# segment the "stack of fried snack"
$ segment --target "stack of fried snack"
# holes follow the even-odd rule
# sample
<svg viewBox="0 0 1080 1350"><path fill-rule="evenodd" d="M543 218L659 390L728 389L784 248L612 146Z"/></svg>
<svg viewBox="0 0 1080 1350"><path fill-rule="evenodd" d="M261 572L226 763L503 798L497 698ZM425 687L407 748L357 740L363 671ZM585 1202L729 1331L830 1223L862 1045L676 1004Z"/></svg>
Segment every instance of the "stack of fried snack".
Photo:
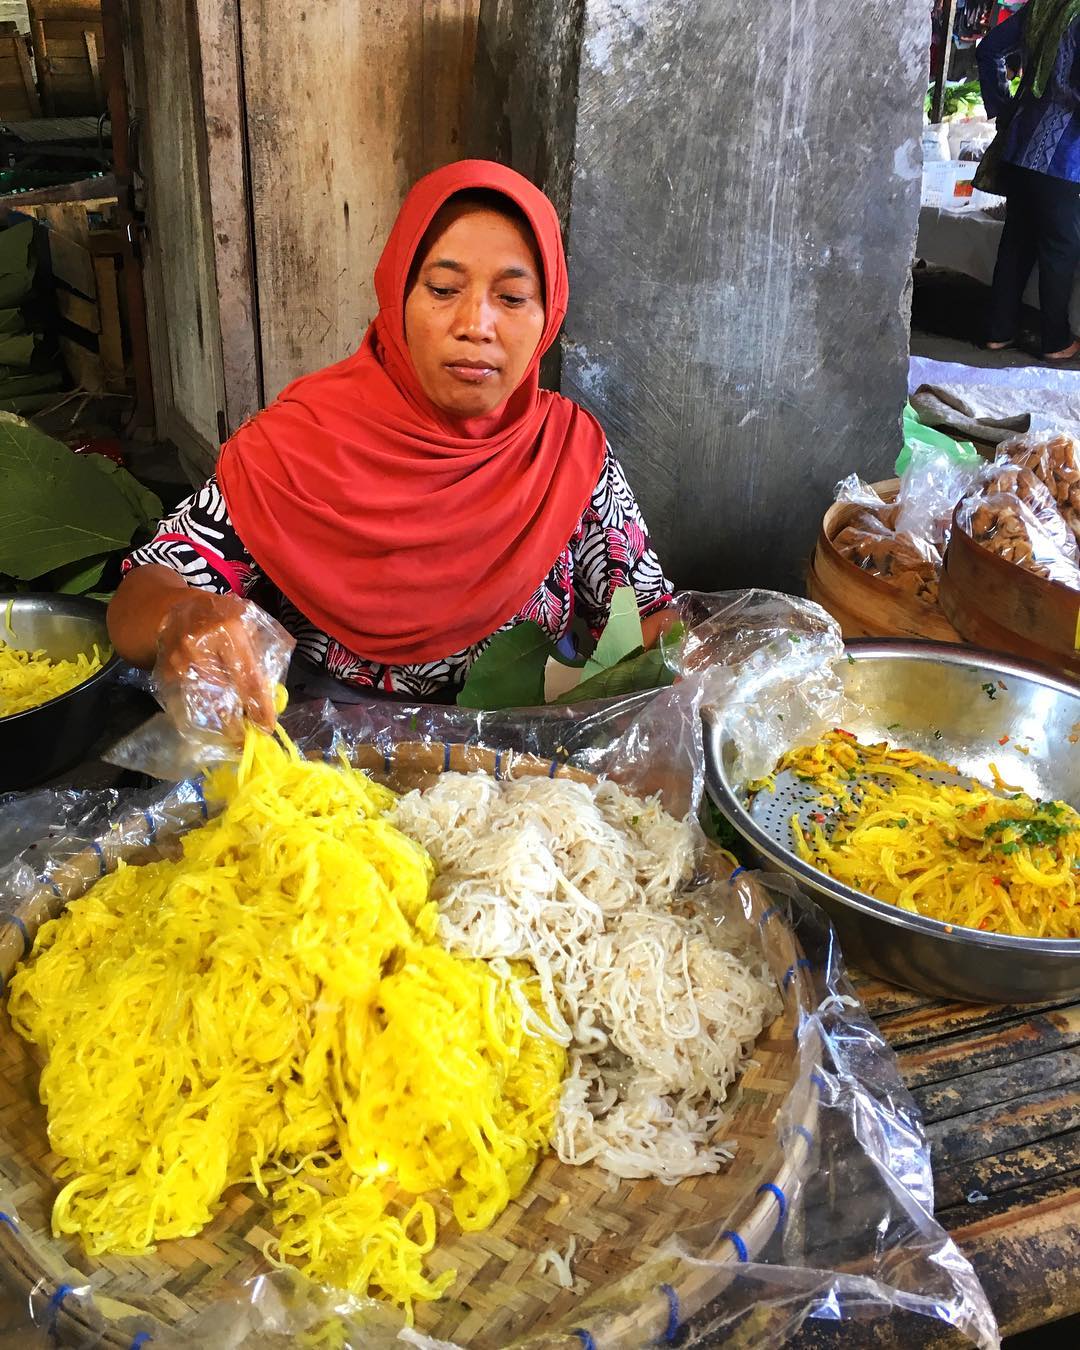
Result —
<svg viewBox="0 0 1080 1350"><path fill-rule="evenodd" d="M861 568L876 574L928 604L936 604L938 600L938 575L941 563L940 553L928 540L896 528L900 509L898 503L887 504L859 506L832 541L840 553Z"/></svg>
<svg viewBox="0 0 1080 1350"><path fill-rule="evenodd" d="M977 488L962 502L957 521L977 543L1011 562L1045 578L1080 590L1080 444L1068 435L1059 434L1047 439L1027 437L1002 447L994 464L988 466Z"/></svg>

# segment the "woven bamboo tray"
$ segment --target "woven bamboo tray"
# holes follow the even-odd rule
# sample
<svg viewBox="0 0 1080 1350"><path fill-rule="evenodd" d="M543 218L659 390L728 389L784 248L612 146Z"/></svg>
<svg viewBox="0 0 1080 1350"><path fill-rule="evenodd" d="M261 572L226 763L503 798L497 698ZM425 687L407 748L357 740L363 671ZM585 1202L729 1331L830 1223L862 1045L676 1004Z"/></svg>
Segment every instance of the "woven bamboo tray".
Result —
<svg viewBox="0 0 1080 1350"><path fill-rule="evenodd" d="M721 1293L741 1262L761 1251L793 1198L812 1146L817 1101L805 1056L800 1067L796 1035L805 976L800 948L766 895L745 877L731 879L750 922L757 924L785 1004L782 1012L760 1038L752 1061L729 1097L731 1113L722 1133L737 1143L736 1157L721 1173L693 1178L669 1187L653 1181L618 1181L595 1167L568 1167L549 1155L521 1194L486 1232L462 1236L447 1213L440 1213L440 1241L429 1262L434 1272L456 1267L459 1277L443 1301L417 1306L417 1328L429 1335L478 1347L502 1347L522 1333L552 1328L547 1344L579 1348L585 1339L562 1330L588 1320L588 1295L626 1277L640 1286L629 1300L634 1312L607 1315L589 1343L602 1350L649 1344ZM59 1343L127 1350L163 1325L178 1332L209 1303L239 1293L242 1282L269 1269L261 1250L272 1232L267 1206L254 1187L232 1189L219 1216L195 1238L162 1243L151 1256L88 1258L76 1241L52 1238L49 1218L55 1191L44 1110L37 1099L38 1062L4 1015L0 1021L0 1181L19 1217L0 1216L0 1275L24 1298L32 1292ZM159 844L148 816L138 812L122 819L100 840L55 868L13 922L0 927L0 977L6 978L28 949L40 924L82 893L120 858L141 861ZM590 776L563 764L474 747L404 744L388 756L370 746L358 748L353 761L399 792L428 785L443 771L485 771L500 777L540 775L590 781ZM537 1255L548 1247L564 1250L575 1237L574 1288L566 1291L534 1269ZM777 1115L796 1086L804 1106L781 1144ZM93 1302L64 1294L65 1267L94 1288ZM194 797L176 816L181 827L200 823L206 805ZM696 1262L663 1254L666 1240L683 1233ZM730 875L730 865L715 851L706 864L722 880Z"/></svg>

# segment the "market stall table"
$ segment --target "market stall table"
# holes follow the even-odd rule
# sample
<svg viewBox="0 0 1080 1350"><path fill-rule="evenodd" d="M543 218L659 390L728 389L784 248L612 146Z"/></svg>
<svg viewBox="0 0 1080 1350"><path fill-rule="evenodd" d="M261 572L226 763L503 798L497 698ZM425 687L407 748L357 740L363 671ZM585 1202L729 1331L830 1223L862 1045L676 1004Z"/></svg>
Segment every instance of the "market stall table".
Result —
<svg viewBox="0 0 1080 1350"><path fill-rule="evenodd" d="M1080 1283L1073 1274L1080 1259L1080 1002L1025 1006L975 1006L944 1002L855 974L856 990L898 1057L900 1070L923 1115L931 1145L938 1218L974 1264L1006 1336L1080 1313ZM792 1342L793 1350L870 1346L888 1350L961 1347L969 1342L939 1324L911 1316L861 1323L809 1321ZM103 763L97 754L153 711L147 696L119 686L110 717L90 760L49 786L116 786L125 781L119 771ZM27 1332L25 1307L5 1290L0 1279L0 1350L23 1350L51 1344L45 1333Z"/></svg>
<svg viewBox="0 0 1080 1350"><path fill-rule="evenodd" d="M1080 1259L1080 1002L1016 1006L983 1006L948 1003L856 975L857 991L897 1056L902 1076L921 1110L931 1146L938 1219L976 1267L1005 1336L1080 1314L1080 1284L1074 1275ZM966 1343L939 1330L934 1345ZM894 1345L883 1325L879 1345Z"/></svg>
<svg viewBox="0 0 1080 1350"><path fill-rule="evenodd" d="M968 209L955 210L934 206L923 206L920 211L915 256L930 265L942 267L971 277L987 285L991 283L1004 221L983 211ZM1080 331L1080 273L1073 288L1070 310L1074 331ZM1039 305L1037 271L1030 280L1024 296L1025 302L1035 308Z"/></svg>

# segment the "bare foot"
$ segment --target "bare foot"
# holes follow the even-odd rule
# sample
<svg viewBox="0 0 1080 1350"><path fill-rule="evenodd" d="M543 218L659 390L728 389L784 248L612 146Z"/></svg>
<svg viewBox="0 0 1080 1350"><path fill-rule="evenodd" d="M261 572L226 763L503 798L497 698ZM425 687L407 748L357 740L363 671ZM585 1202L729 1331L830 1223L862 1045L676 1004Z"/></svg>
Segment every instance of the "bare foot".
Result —
<svg viewBox="0 0 1080 1350"><path fill-rule="evenodd" d="M991 351L1000 351L1005 350L1011 347L1013 343L1008 341L1004 342L988 342L984 344L985 349Z"/></svg>
<svg viewBox="0 0 1080 1350"><path fill-rule="evenodd" d="M1064 361L1073 359L1080 354L1080 341L1074 341L1066 348L1057 352L1046 354L1046 359L1054 361Z"/></svg>

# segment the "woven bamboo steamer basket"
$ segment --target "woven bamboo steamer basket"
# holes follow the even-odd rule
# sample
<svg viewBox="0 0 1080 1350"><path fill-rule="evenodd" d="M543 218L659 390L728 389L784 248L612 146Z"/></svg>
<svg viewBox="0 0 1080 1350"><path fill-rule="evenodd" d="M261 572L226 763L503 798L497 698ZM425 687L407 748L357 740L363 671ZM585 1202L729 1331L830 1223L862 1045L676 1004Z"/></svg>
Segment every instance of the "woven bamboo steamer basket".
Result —
<svg viewBox="0 0 1080 1350"><path fill-rule="evenodd" d="M720 1172L667 1186L655 1181L619 1181L591 1166L569 1167L548 1155L523 1192L485 1233L462 1235L446 1208L439 1211L440 1240L428 1263L434 1273L456 1267L459 1278L440 1302L416 1306L416 1327L428 1335L477 1347L501 1347L527 1331L542 1338L529 1344L580 1349L581 1338L555 1330L570 1315L585 1320L588 1295L620 1279L646 1276L632 1313L608 1316L593 1340L596 1350L615 1350L651 1343L669 1328L674 1311L684 1320L722 1294L743 1260L761 1252L797 1192L811 1152L817 1117L817 1091L809 1081L814 1065L800 1060L797 1038L800 999L807 991L801 948L764 891L745 875L737 878L719 850L711 850L698 869L735 887L747 922L757 924L784 1008L758 1040L754 1055L728 1099L730 1115L722 1134L737 1144L735 1159ZM37 1099L38 1060L4 1015L0 1022L0 1183L12 1197L18 1219L0 1218L0 1275L18 1296L46 1310L50 1331L59 1344L129 1350L138 1331L168 1328L177 1334L202 1310L220 1298L239 1295L242 1283L270 1268L261 1251L273 1232L269 1209L254 1187L232 1187L221 1212L197 1237L162 1243L147 1257L90 1259L72 1239L52 1239L49 1218L56 1191L44 1112ZM5 981L32 944L38 926L84 892L120 859L136 862L156 856L157 836L145 812L123 816L104 837L56 866L12 922L0 927L0 975ZM355 750L352 762L399 792L430 785L443 772L486 772L498 777L545 776L595 781L566 763L477 747L405 743L388 753L366 745ZM550 1246L564 1251L571 1236L577 1240L572 1291L535 1272L536 1256ZM724 1232L694 1245L694 1261L664 1254L665 1239L677 1232L704 1231L723 1222ZM779 1139L777 1115L796 1087L801 1108L785 1139ZM195 798L175 814L178 831L200 824L208 808ZM92 1302L64 1293L75 1279L95 1290Z"/></svg>
<svg viewBox="0 0 1080 1350"><path fill-rule="evenodd" d="M992 650L1006 652L1043 665L1070 680L1080 683L1080 591L1042 577L982 546L958 524L955 516L941 580L941 606L966 640Z"/></svg>
<svg viewBox="0 0 1080 1350"><path fill-rule="evenodd" d="M960 636L938 606L929 604L885 579L860 568L837 549L833 541L860 508L856 503L836 502L826 511L807 573L807 596L835 617L845 638L876 637L909 637L951 642L961 641ZM886 502L893 502L899 490L899 479L891 479L871 485Z"/></svg>

